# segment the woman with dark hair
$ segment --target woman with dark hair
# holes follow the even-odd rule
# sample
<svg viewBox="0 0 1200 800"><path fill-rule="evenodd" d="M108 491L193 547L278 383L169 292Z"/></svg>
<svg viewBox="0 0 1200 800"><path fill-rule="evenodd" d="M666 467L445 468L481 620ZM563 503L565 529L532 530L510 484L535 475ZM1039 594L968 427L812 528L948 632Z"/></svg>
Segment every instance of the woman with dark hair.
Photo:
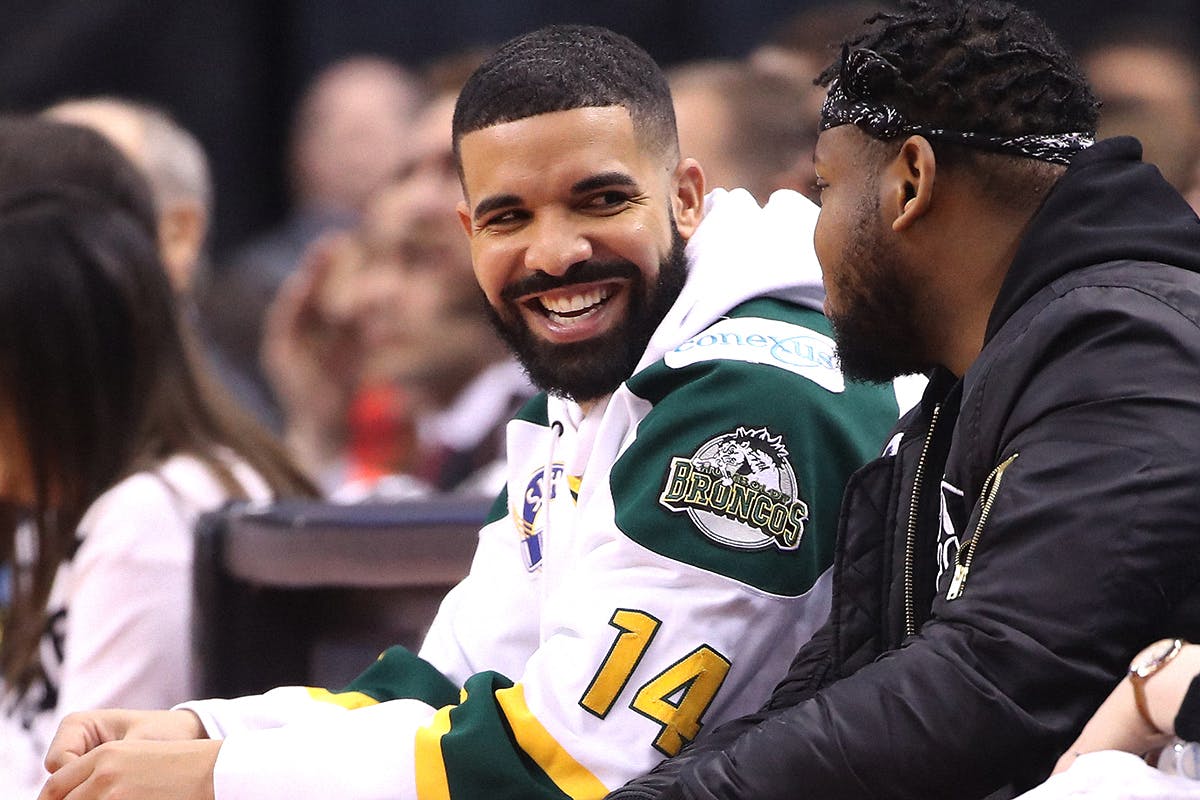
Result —
<svg viewBox="0 0 1200 800"><path fill-rule="evenodd" d="M73 710L103 706L163 708L188 698L192 531L197 516L232 499L257 500L314 493L310 483L269 436L208 386L177 316L175 300L153 240L138 216L91 191L59 187L0 197L0 498L5 508L0 530L0 560L11 568L11 597L0 640L4 729L0 734L0 786L34 787L43 779L40 758L62 715Z"/></svg>

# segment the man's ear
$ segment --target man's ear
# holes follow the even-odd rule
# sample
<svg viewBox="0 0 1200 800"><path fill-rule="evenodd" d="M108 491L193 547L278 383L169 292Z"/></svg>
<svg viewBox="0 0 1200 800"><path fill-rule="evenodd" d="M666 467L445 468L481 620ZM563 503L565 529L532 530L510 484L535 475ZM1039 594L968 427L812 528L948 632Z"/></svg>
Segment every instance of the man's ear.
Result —
<svg viewBox="0 0 1200 800"><path fill-rule="evenodd" d="M883 201L892 220L892 229L897 232L908 229L929 212L932 206L932 199L936 175L936 161L931 144L924 136L914 135L905 140L896 156L886 168L887 181Z"/></svg>
<svg viewBox="0 0 1200 800"><path fill-rule="evenodd" d="M456 205L456 210L459 221L468 239L472 238L473 229L471 216L467 204L465 200L459 200Z"/></svg>
<svg viewBox="0 0 1200 800"><path fill-rule="evenodd" d="M158 230L159 250L172 285L177 293L186 293L192 285L194 274L206 238L208 221L206 212L198 202L179 202L169 206L158 218Z"/></svg>
<svg viewBox="0 0 1200 800"><path fill-rule="evenodd" d="M672 197L672 204L676 225L682 237L687 240L695 231L703 216L705 188L705 179L699 163L693 158L683 158L676 167L674 175L674 193Z"/></svg>

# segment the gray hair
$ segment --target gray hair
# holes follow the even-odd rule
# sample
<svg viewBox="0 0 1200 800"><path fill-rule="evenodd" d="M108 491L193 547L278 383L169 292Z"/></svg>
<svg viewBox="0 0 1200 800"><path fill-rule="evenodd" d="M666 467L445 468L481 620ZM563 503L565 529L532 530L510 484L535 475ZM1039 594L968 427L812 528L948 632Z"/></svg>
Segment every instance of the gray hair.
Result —
<svg viewBox="0 0 1200 800"><path fill-rule="evenodd" d="M109 96L66 100L51 107L47 112L50 116L69 115L72 110L103 109L129 114L141 125L143 138L141 154L127 154L144 173L151 187L156 207L159 213L170 206L182 202L195 202L202 208L207 218L211 219L214 201L214 191L209 162L203 147L195 136L183 127L164 109L147 103Z"/></svg>

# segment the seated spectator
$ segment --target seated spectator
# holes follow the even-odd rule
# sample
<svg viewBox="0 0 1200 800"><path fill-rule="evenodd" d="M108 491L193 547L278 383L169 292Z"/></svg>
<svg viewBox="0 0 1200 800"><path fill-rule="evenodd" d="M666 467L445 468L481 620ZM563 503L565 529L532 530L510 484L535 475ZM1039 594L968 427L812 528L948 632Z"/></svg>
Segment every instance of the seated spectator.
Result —
<svg viewBox="0 0 1200 800"><path fill-rule="evenodd" d="M212 182L207 158L200 142L160 108L114 97L94 97L67 100L53 105L43 113L50 118L95 129L107 138L140 170L149 183L156 212L160 256L178 296L188 296L200 270L205 264L205 244L212 212Z"/></svg>
<svg viewBox="0 0 1200 800"><path fill-rule="evenodd" d="M840 1L808 4L776 26L766 39L749 53L747 60L755 70L798 82L810 90L806 111L816 126L825 93L815 85L815 78L834 56L846 31L853 30L878 11L893 7L894 3L887 0L838 0Z"/></svg>
<svg viewBox="0 0 1200 800"><path fill-rule="evenodd" d="M696 158L703 166L711 188L745 188L762 204L778 188L807 189L812 182L809 175L799 187L789 174L798 161L810 158L816 130L815 117L805 114L804 103L811 89L801 87L797 81L757 72L748 65L737 61L701 61L684 64L668 71L679 133L682 154Z"/></svg>
<svg viewBox="0 0 1200 800"><path fill-rule="evenodd" d="M206 243L213 206L213 189L207 156L199 141L160 108L115 97L76 98L58 103L43 112L48 118L92 128L107 137L142 173L150 185L157 218L158 251L176 292L186 329L200 344L209 366L236 401L260 418L269 419L275 413L274 399L265 393L258 383L232 360L227 343L214 341L199 315L195 296L204 294L212 278Z"/></svg>
<svg viewBox="0 0 1200 800"><path fill-rule="evenodd" d="M1199 188L1194 183L1200 164L1200 61L1197 57L1197 44L1178 28L1126 17L1112 19L1103 34L1082 54L1081 63L1102 105L1097 133L1102 136L1133 135L1142 143L1144 160L1157 166L1168 181L1183 193Z"/></svg>
<svg viewBox="0 0 1200 800"><path fill-rule="evenodd" d="M390 180L405 162L409 125L424 93L419 81L403 67L380 57L356 56L337 62L318 75L301 99L291 125L287 166L292 199L289 214L278 226L245 243L214 269L213 279L199 299L205 324L237 370L269 401L262 418L276 428L282 428L282 419L260 365L259 354L265 311L284 279L300 266L307 248L324 233L350 230L356 225L369 198Z"/></svg>
<svg viewBox="0 0 1200 800"><path fill-rule="evenodd" d="M312 494L309 484L270 438L213 392L196 372L189 345L180 331L175 296L156 248L156 222L149 191L136 169L97 133L83 128L35 118L0 122L0 500L18 513L5 515L0 550L12 572L11 599L0 644L0 796L31 797L43 777L41 759L57 723L67 712L108 705L159 709L189 695L192 528L198 515L234 499L265 500L275 496Z"/></svg>
<svg viewBox="0 0 1200 800"><path fill-rule="evenodd" d="M778 112L798 116L797 131L806 138L798 156L788 170L777 177L779 184L802 192L815 201L819 196L813 184L812 152L815 144L821 107L825 97L825 91L816 84L816 77L835 54L845 32L855 28L878 11L893 5L885 0L845 0L841 2L827 2L802 9L777 26L764 42L750 52L745 60L756 73L792 82L803 97L794 109Z"/></svg>
<svg viewBox="0 0 1200 800"><path fill-rule="evenodd" d="M354 236L327 239L313 250L310 263L282 291L270 312L264 343L264 364L285 410L287 443L327 490L345 501L369 495L393 497L455 489L492 495L502 486L502 426L534 390L488 322L483 299L473 278L470 251L453 209L461 194L449 133L455 94L446 94L433 101L419 116L409 137L410 161L398 179L373 197Z"/></svg>
<svg viewBox="0 0 1200 800"><path fill-rule="evenodd" d="M229 268L250 270L276 286L297 266L308 244L325 231L353 226L370 196L400 168L406 157L406 139L412 117L418 107L423 93L418 80L401 66L378 56L357 56L338 61L316 76L299 102L292 121L286 173L290 182L291 206L288 218L277 228L249 242L230 260Z"/></svg>

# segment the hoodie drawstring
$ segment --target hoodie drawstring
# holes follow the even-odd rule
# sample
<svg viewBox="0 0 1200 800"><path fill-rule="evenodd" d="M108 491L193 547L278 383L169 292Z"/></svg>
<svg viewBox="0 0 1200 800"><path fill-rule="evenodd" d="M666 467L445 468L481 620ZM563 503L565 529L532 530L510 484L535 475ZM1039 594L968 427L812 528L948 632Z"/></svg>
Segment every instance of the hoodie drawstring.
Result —
<svg viewBox="0 0 1200 800"><path fill-rule="evenodd" d="M543 510L542 531L543 551L547 544L550 524L550 508L555 489L553 482L553 458L557 441L563 435L564 427L560 421L556 420L551 423L550 427L553 435L550 440L545 463L542 473L543 483Z"/></svg>

